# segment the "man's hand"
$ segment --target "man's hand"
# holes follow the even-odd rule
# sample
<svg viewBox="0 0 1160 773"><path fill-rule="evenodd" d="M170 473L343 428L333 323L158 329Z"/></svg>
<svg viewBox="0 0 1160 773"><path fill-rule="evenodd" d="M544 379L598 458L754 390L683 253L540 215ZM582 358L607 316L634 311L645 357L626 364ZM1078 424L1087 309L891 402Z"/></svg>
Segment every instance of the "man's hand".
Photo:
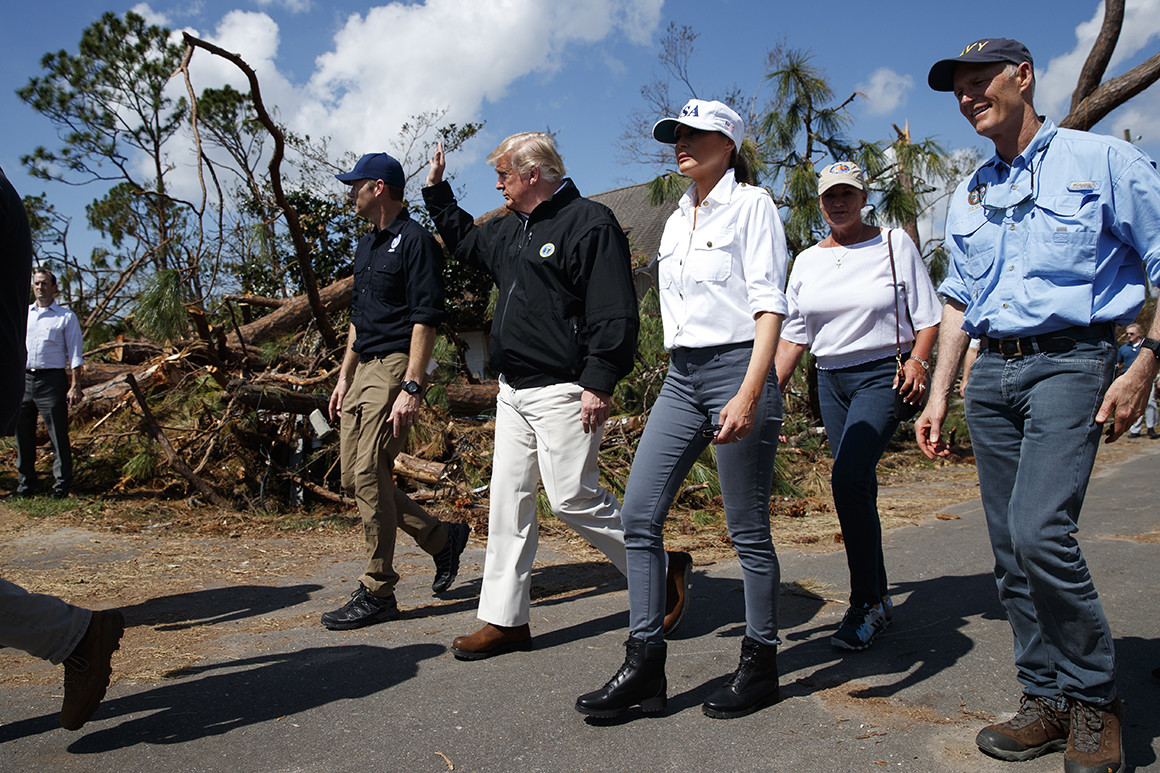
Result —
<svg viewBox="0 0 1160 773"><path fill-rule="evenodd" d="M79 385L74 383L67 393L66 398L69 406L74 406L80 403L83 395L83 391Z"/></svg>
<svg viewBox="0 0 1160 773"><path fill-rule="evenodd" d="M605 423L609 417L611 404L611 395L597 390L584 389L581 398L581 419L583 431L587 434L595 431Z"/></svg>
<svg viewBox="0 0 1160 773"><path fill-rule="evenodd" d="M350 385L348 380L340 376L335 388L332 393L329 400L329 415L332 422L337 420L341 413L343 402Z"/></svg>
<svg viewBox="0 0 1160 773"><path fill-rule="evenodd" d="M393 405L389 420L393 425L393 437L401 437L411 426L417 422L422 403L418 395L412 395L401 390Z"/></svg>
<svg viewBox="0 0 1160 773"><path fill-rule="evenodd" d="M945 398L936 398L933 394L926 407L915 423L916 440L921 451L930 459L949 456L950 446L941 439L941 428L945 420L947 409Z"/></svg>
<svg viewBox="0 0 1160 773"><path fill-rule="evenodd" d="M1151 377L1138 378L1141 372L1132 366L1123 375L1116 378L1108 388L1101 406L1095 417L1096 423L1106 423L1108 419L1114 416L1114 420L1105 427L1105 443L1113 442L1123 435L1144 412L1147 405L1151 383ZM1150 351L1140 356L1150 355Z"/></svg>
<svg viewBox="0 0 1160 773"><path fill-rule="evenodd" d="M429 164L429 169L426 180L426 186L430 187L442 182L446 165L445 161L443 144L440 140L437 145Z"/></svg>

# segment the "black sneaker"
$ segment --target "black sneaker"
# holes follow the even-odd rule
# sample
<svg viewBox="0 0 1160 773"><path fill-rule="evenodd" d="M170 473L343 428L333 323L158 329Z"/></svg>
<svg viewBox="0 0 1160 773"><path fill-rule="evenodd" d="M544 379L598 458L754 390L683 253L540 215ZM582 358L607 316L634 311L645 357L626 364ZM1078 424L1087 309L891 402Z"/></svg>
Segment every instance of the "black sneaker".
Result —
<svg viewBox="0 0 1160 773"><path fill-rule="evenodd" d="M351 600L339 609L321 615L321 623L329 630L350 630L381 622L397 619L400 615L394 594L384 597L373 596L360 582L358 589L352 593Z"/></svg>
<svg viewBox="0 0 1160 773"><path fill-rule="evenodd" d="M456 523L447 523L448 533L446 545L441 551L433 556L436 572L432 585L432 593L442 593L450 588L456 578L459 568L459 559L468 541L470 530L468 524Z"/></svg>

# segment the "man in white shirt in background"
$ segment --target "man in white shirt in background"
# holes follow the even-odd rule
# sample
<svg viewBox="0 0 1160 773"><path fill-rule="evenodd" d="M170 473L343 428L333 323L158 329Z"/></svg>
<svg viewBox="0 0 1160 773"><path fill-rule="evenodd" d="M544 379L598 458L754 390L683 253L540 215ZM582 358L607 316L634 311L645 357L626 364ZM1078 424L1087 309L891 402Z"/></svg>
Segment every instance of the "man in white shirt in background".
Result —
<svg viewBox="0 0 1160 773"><path fill-rule="evenodd" d="M24 397L19 410L16 428L18 459L17 495L32 495L36 487L36 418L38 413L44 419L54 453L52 498L68 497L73 472L68 430L68 407L79 403L82 395L79 378L83 366L82 335L76 314L54 302L58 287L55 275L46 269L38 269L32 273L32 289L35 299L28 311L26 342L27 354Z"/></svg>

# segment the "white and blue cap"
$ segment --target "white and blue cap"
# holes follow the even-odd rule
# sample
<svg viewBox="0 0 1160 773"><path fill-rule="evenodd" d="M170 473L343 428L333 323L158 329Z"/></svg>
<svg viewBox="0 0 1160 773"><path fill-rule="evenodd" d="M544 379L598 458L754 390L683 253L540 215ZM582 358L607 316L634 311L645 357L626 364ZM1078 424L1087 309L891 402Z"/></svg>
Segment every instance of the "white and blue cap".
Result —
<svg viewBox="0 0 1160 773"><path fill-rule="evenodd" d="M732 140L736 149L740 150L744 133L744 122L736 112L720 101L707 101L696 99L690 99L677 117L660 119L653 127L653 137L664 144L676 144L675 130L678 124L702 130L720 132Z"/></svg>
<svg viewBox="0 0 1160 773"><path fill-rule="evenodd" d="M361 157L351 172L335 175L336 179L344 183L349 184L365 179L382 180L385 184L403 189L406 183L405 176L400 163L393 157L385 153L370 153Z"/></svg>

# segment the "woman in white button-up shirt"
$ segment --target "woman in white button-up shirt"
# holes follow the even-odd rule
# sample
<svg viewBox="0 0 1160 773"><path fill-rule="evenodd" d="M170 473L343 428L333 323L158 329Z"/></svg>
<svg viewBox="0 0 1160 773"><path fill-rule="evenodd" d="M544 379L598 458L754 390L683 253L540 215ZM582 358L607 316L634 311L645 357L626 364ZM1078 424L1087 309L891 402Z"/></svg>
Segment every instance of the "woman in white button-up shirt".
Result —
<svg viewBox="0 0 1160 773"><path fill-rule="evenodd" d="M678 116L657 122L653 137L674 146L679 170L694 181L666 225L658 259L664 339L670 354L670 368L635 455L622 509L627 553L630 606L630 626L625 663L603 689L579 697L576 709L589 716L614 717L639 704L645 713L663 711L666 701L664 618L666 566L662 530L670 506L691 467L710 443L715 446L727 527L743 570L746 622L739 669L703 704L705 713L718 719L746 715L774 702L778 696L777 668L779 567L770 534L768 507L781 415L781 398L772 366L781 323L788 307L783 291L788 259L780 217L768 192L754 184L737 153L745 130L741 118L723 103L691 100Z"/></svg>

